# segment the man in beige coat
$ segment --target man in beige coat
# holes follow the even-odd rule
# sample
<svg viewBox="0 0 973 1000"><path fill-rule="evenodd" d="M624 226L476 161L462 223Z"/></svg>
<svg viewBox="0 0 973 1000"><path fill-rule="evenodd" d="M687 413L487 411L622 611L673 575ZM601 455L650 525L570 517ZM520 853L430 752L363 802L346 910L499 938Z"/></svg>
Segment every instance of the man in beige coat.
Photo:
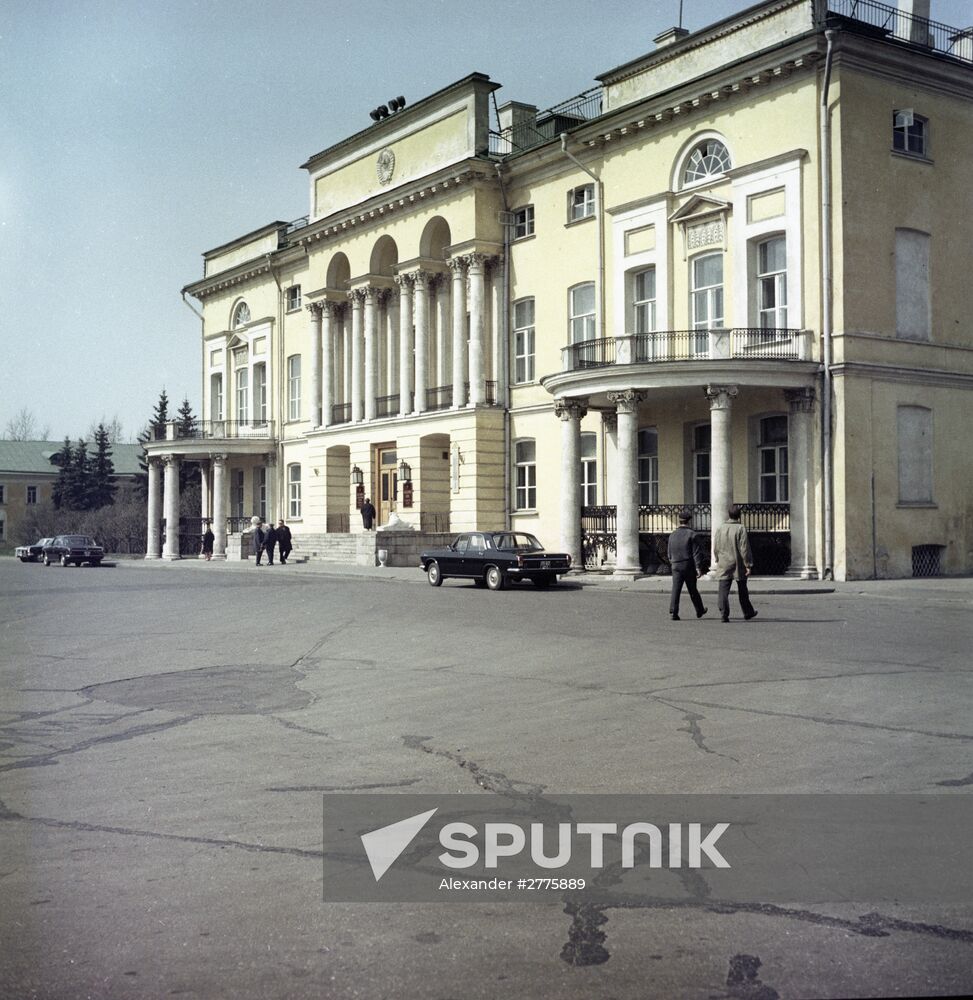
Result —
<svg viewBox="0 0 973 1000"><path fill-rule="evenodd" d="M750 620L758 615L749 598L747 579L752 569L753 561L747 530L740 521L740 506L732 503L728 509L728 519L716 531L713 542L719 582L719 609L723 623L729 622L729 594L732 582L736 577L740 605L745 620Z"/></svg>

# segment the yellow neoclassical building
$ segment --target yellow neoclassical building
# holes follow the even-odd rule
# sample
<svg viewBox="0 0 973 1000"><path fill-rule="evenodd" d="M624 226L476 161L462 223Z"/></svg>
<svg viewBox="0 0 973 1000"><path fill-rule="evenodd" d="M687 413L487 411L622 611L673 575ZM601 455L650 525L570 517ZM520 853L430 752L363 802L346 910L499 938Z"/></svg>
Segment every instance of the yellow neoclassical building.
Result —
<svg viewBox="0 0 973 1000"><path fill-rule="evenodd" d="M903 0L898 7L844 0L769 0L692 34L675 28L657 37L654 51L598 76L596 87L547 111L497 95L500 85L477 73L415 103L396 98L372 113L372 125L307 159L310 214L294 223L274 222L204 254L204 277L183 289L202 307L203 421L191 440L166 427L150 445L149 557L178 558L178 534L161 532L178 514L178 463L199 461L205 473L202 518L213 521L217 553L235 554L251 516L286 519L302 549L373 562L379 545L404 562L442 533L511 526L571 552L576 564L627 576L664 567L664 543L680 507L691 507L697 529L709 532L731 501L742 504L761 572L844 579L970 572L973 567L973 464L965 434L973 413L973 292L964 254L973 207L973 36L930 19L929 0ZM368 496L384 532L365 532L357 510Z"/></svg>

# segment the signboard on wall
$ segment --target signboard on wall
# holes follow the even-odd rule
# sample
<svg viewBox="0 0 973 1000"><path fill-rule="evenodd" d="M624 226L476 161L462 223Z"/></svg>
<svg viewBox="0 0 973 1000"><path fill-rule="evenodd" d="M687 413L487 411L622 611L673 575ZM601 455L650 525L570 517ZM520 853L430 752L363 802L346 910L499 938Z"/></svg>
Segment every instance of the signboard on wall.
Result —
<svg viewBox="0 0 973 1000"><path fill-rule="evenodd" d="M404 508L411 508L413 505L413 485L411 481L408 481L402 484L402 503Z"/></svg>
<svg viewBox="0 0 973 1000"><path fill-rule="evenodd" d="M365 492L363 484L356 484L356 509L360 510L363 507Z"/></svg>

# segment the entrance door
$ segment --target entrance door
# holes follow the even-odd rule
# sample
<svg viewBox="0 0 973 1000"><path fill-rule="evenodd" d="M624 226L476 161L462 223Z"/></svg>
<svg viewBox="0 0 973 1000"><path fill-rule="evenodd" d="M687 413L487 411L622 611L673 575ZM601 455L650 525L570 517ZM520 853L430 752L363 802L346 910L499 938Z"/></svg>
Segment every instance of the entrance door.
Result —
<svg viewBox="0 0 973 1000"><path fill-rule="evenodd" d="M395 448L380 448L378 449L379 495L376 505L377 515L377 522L379 525L388 523L390 514L397 509L397 456Z"/></svg>

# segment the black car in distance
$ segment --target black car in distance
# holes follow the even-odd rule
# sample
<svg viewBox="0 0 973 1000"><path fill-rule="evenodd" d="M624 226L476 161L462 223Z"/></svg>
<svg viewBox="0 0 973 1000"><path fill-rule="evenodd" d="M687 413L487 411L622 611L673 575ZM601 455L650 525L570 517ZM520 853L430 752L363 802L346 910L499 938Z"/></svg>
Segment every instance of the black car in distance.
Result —
<svg viewBox="0 0 973 1000"><path fill-rule="evenodd" d="M509 582L529 580L539 587L547 587L557 583L559 575L568 572L572 566L570 554L547 552L535 536L529 533L513 531L471 532L459 534L447 547L425 551L420 554L420 564L431 585L437 587L448 577L472 579L477 586L484 586L492 590L501 590Z"/></svg>
<svg viewBox="0 0 973 1000"><path fill-rule="evenodd" d="M45 566L49 566L53 562L58 562L65 567L73 563L76 567L85 562L92 566L99 566L104 556L104 549L89 536L76 534L55 536L42 550L42 558Z"/></svg>

